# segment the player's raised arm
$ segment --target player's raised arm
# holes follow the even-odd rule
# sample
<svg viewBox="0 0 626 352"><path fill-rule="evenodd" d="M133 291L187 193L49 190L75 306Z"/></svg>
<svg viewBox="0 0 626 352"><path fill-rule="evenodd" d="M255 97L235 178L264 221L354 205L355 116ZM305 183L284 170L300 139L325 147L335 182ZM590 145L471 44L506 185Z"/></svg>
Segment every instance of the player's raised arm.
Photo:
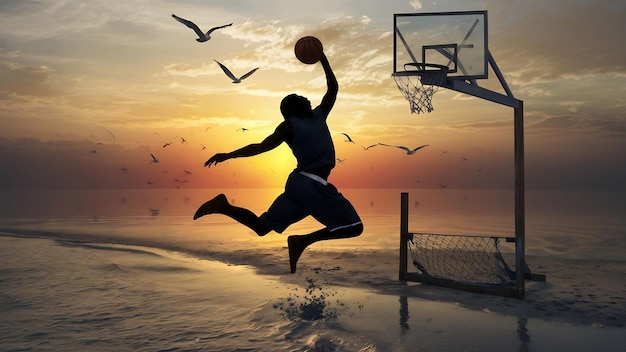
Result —
<svg viewBox="0 0 626 352"><path fill-rule="evenodd" d="M325 112L325 116L329 114L335 103L338 91L338 83L336 79L335 75L325 54L323 52L321 56L319 63L320 62L324 70L326 76L327 86L327 91L322 100L320 107Z"/></svg>

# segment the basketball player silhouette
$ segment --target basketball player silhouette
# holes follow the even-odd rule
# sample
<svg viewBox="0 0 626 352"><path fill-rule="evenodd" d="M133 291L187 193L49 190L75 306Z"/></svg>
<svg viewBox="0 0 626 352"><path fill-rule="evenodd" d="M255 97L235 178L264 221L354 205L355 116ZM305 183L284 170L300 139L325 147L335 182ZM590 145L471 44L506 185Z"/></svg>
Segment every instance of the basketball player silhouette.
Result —
<svg viewBox="0 0 626 352"><path fill-rule="evenodd" d="M209 167L233 158L249 157L273 150L284 142L290 147L297 161L297 167L289 174L283 193L277 197L266 212L258 216L248 209L231 205L224 194L220 194L200 206L194 216L194 220L209 214L222 214L228 216L251 229L261 237L272 231L283 233L287 227L310 215L325 227L306 235L292 235L288 237L289 256L291 273L295 273L298 260L305 249L313 243L324 240L348 238L358 236L363 232L363 224L354 207L332 184L327 181L336 160L334 146L326 120L334 105L338 91L338 82L326 56L323 52L319 61L324 69L327 85L327 90L319 106L312 109L310 101L306 98L295 94L287 95L280 104L280 109L284 119L271 134L259 143L251 144L228 153L217 153L207 160L204 165Z"/></svg>

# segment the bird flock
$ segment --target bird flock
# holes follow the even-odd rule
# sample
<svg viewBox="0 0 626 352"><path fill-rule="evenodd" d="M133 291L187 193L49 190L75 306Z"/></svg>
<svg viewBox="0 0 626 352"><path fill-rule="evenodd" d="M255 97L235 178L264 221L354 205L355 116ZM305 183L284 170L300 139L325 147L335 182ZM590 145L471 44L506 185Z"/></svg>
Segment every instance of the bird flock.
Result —
<svg viewBox="0 0 626 352"><path fill-rule="evenodd" d="M233 25L233 23L215 26L204 32L198 25L191 21L173 14L172 18L178 22L193 30L197 36L196 41L200 43L208 42L212 37L215 31L229 27ZM423 144L416 147L412 147L383 143L376 143L366 146L361 144L362 150L367 151L375 147L384 147L397 149L402 151L407 155L413 155L424 148L430 146L427 144ZM227 67L219 61L214 59L215 62L229 79L235 84L239 84L257 71L259 67L254 68L242 75L236 75ZM162 148L168 148L177 140L182 144L188 144L187 139L177 136L171 140L162 142ZM148 161L148 165L159 164L160 160L157 152L152 152L145 148L149 155ZM193 174L189 171L185 169L180 178L174 179L177 184L182 184L190 182L186 177ZM345 142L355 144L357 144L352 137L346 133L341 133L345 138ZM96 139L97 143L95 147L88 152L95 155L97 152L97 147L103 144L92 135L92 139ZM125 165L118 170L125 175L129 174L129 170ZM438 183L439 188L443 189L447 187L447 184ZM243 132L249 131L248 128L243 127L236 130ZM337 162L344 163L345 159L336 158ZM201 151L206 150L206 146L200 144ZM154 185L154 181L145 181L149 185ZM212 127L206 127L204 131L206 132ZM441 153L448 154L447 149ZM468 159L462 156L462 160L466 161ZM482 173L482 167L477 170ZM179 189L179 185L175 186ZM154 134L159 134L155 131Z"/></svg>
<svg viewBox="0 0 626 352"><path fill-rule="evenodd" d="M398 148L405 151L407 155L413 155L419 150L423 148L429 146L426 144L427 145L422 145L414 148L410 148L405 146L391 145L383 143L377 143L366 147L365 146L361 146L364 150L368 150L376 146L382 146ZM345 141L351 143L356 144L356 143L348 134L344 133L340 133L343 135L347 138Z"/></svg>
<svg viewBox="0 0 626 352"><path fill-rule="evenodd" d="M177 14L170 14L173 19L194 31L197 36L196 41L200 43L208 42L217 31L232 26L233 22L226 24L212 27L206 31L203 30L194 22L176 15ZM215 62L229 79L234 83L238 84L256 72L260 68L257 67L240 76L236 75L227 67L219 61L214 59ZM161 149L170 148L175 144L189 145L189 142L185 137L177 136L166 141L162 141L161 145ZM154 165L162 163L158 151L151 151L146 146L147 158L147 165ZM187 177L193 174L188 170L184 170L180 176L173 179L177 188L187 183L191 182ZM96 140L96 144L93 148L89 150L90 154L96 155L98 151L98 147L102 144L95 136L91 135L92 139ZM124 175L132 174L131 169L126 166L121 166L118 170ZM157 182L147 179L144 183L150 186L154 186ZM204 151L208 148L201 143L197 143L200 147L200 151ZM243 127L236 130L243 132L249 131L248 128ZM212 127L210 125L203 130L206 132ZM158 137L161 137L157 131L152 133ZM168 173L166 169L162 169L162 173Z"/></svg>
<svg viewBox="0 0 626 352"><path fill-rule="evenodd" d="M216 31L232 26L233 23L215 26L204 32L196 23L172 13L172 18L178 22L193 30L197 36L196 41L200 43L204 43L211 40ZM238 84L256 72L260 68L257 67L240 76L236 75L227 67L219 61L214 59L216 63L224 73L233 83ZM178 144L189 145L189 141L180 135L166 141L162 141L161 145L162 149L169 148L174 144ZM146 147L146 151L148 156L147 161L147 165L156 165L161 163L158 151L152 151ZM184 170L180 176L173 179L176 184L176 188L180 188L180 186L190 182L187 177L193 174L188 170ZM103 144L97 138L92 135L91 137L98 143L93 148L89 150L90 154L96 155L98 151L98 147ZM118 170L124 175L132 174L131 169L126 166L121 166ZM157 183L151 180L146 180L145 184L153 186ZM198 143L200 147L200 152L207 149L205 145ZM248 128L243 127L236 130L243 132L249 131ZM152 132L158 137L160 137L159 132ZM210 126L203 130L206 132L212 127ZM168 170L162 169L163 174Z"/></svg>
<svg viewBox="0 0 626 352"><path fill-rule="evenodd" d="M172 17L179 22L192 29L197 35L196 41L201 42L206 42L211 39L211 35L214 31L228 27L232 26L233 22L228 24L214 27L205 32L204 32L193 22L175 15L176 14L172 14ZM239 77L235 76L227 67L218 61L214 60L228 77L232 80L233 83L237 84L257 71L259 67L253 69L243 75Z"/></svg>
<svg viewBox="0 0 626 352"><path fill-rule="evenodd" d="M401 145L395 145L384 143L379 142L368 146L362 145L361 146L364 151L367 151L375 147L386 147L398 149L403 151L406 155L410 156L415 154L424 148L429 146L429 144L425 144L414 147L409 147ZM342 132L341 135L345 137L344 142L353 144L357 144L353 138L346 133ZM440 189L444 189L448 188L448 183L436 183L436 186ZM447 158L449 153L447 149L441 149L441 155L445 158ZM476 168L476 173L479 175L483 173L484 168L482 165ZM459 159L462 163L468 162L471 159L462 155ZM335 160L340 163L343 163L347 160L338 158ZM482 148L475 147L474 149L482 153ZM419 179L415 181L420 184L421 182ZM369 167L373 172L373 165ZM468 169L464 167L464 172Z"/></svg>

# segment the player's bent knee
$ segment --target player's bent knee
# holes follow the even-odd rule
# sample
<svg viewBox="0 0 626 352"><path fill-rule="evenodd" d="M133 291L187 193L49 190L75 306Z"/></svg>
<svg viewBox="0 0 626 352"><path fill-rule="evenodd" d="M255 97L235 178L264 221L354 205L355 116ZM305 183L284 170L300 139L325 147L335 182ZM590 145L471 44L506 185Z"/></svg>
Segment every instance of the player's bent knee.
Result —
<svg viewBox="0 0 626 352"><path fill-rule="evenodd" d="M344 238L353 237L359 236L362 233L364 228L362 223L359 223L354 225L346 227L333 231L331 232L336 236Z"/></svg>
<svg viewBox="0 0 626 352"><path fill-rule="evenodd" d="M253 229L256 233L257 235L261 237L264 236L269 233L272 229L263 223L260 224Z"/></svg>
<svg viewBox="0 0 626 352"><path fill-rule="evenodd" d="M350 228L354 234L354 236L357 236L363 233L363 223L358 223Z"/></svg>

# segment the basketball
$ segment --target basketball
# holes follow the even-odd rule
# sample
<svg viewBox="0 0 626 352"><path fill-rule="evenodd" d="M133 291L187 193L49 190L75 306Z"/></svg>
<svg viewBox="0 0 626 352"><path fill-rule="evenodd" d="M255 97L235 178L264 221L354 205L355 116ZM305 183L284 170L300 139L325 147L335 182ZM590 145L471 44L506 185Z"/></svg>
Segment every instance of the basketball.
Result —
<svg viewBox="0 0 626 352"><path fill-rule="evenodd" d="M319 61L323 53L323 49L321 41L315 37L311 36L306 36L299 39L294 47L295 55L302 63L309 64L313 64Z"/></svg>

